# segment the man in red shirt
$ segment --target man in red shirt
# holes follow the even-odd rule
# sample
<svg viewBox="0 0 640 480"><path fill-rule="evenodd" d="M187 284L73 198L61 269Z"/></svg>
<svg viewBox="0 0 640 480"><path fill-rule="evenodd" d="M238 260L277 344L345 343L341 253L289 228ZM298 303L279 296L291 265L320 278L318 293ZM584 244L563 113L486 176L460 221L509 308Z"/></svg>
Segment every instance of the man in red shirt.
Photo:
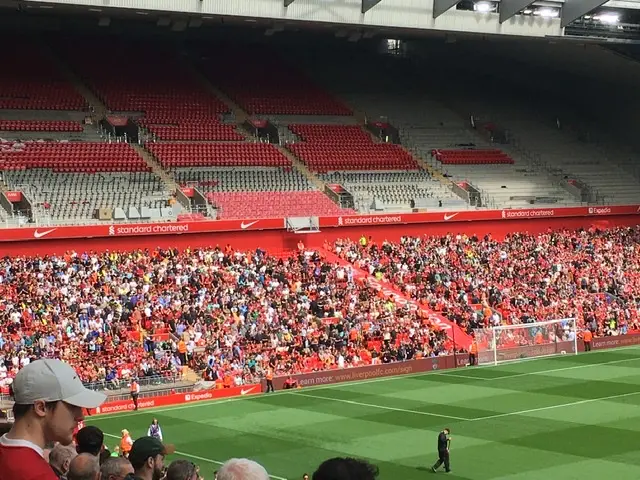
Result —
<svg viewBox="0 0 640 480"><path fill-rule="evenodd" d="M57 480L57 476L44 458L44 450L46 446L56 442L66 445L72 444L74 429L84 418L83 409L93 409L101 405L107 399L104 394L86 389L72 367L60 360L42 359L30 363L17 374L12 385L12 391L15 403L13 407L15 422L10 431L0 438L0 480Z"/></svg>

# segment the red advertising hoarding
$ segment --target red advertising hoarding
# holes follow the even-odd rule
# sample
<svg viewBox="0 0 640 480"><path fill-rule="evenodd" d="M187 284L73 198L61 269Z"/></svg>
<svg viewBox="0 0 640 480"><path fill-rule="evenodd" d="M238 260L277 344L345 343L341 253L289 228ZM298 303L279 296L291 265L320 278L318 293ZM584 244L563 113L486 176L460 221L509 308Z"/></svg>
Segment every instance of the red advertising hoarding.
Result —
<svg viewBox="0 0 640 480"><path fill-rule="evenodd" d="M138 402L139 409L143 409L175 405L217 399L236 397L240 396L253 395L261 392L261 386L258 384L253 384L235 387L218 389L211 389L194 392L170 394L161 396L140 398ZM96 409L89 412L93 415L96 414L105 414L120 413L134 410L134 405L131 399L126 400L108 401Z"/></svg>
<svg viewBox="0 0 640 480"><path fill-rule="evenodd" d="M18 191L5 191L4 193L6 197L10 202L15 203L22 201L22 192Z"/></svg>
<svg viewBox="0 0 640 480"><path fill-rule="evenodd" d="M285 230L285 218L261 218L257 219L200 221L130 224L104 224L73 226L61 226L10 228L0 230L0 241L11 242L31 240L77 238L117 237L206 233L272 230ZM417 224L492 221L573 217L601 217L640 214L640 205L627 205L625 206L593 207L572 207L548 209L470 210L447 212L341 216L335 217L319 217L320 228Z"/></svg>

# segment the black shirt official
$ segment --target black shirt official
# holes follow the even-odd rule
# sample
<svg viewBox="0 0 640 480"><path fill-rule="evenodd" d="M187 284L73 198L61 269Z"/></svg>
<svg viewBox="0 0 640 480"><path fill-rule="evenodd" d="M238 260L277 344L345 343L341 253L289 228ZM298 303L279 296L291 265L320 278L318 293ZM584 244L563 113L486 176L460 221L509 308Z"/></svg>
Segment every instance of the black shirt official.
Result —
<svg viewBox="0 0 640 480"><path fill-rule="evenodd" d="M448 445L449 441L448 436L445 432L446 431L442 431L438 436L438 452L440 452L448 449Z"/></svg>
<svg viewBox="0 0 640 480"><path fill-rule="evenodd" d="M449 452L450 440L450 428L446 428L438 434L438 460L433 466L431 471L436 472L438 468L444 464L446 473L451 471L450 464Z"/></svg>

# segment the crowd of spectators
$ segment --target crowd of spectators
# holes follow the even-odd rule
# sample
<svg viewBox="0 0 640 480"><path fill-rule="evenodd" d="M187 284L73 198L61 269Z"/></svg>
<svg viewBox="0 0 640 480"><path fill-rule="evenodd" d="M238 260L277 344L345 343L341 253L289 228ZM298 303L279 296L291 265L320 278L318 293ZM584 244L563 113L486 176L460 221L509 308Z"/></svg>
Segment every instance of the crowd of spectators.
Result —
<svg viewBox="0 0 640 480"><path fill-rule="evenodd" d="M178 377L187 366L223 387L255 382L270 368L277 375L407 359L451 353L453 344L417 312L397 306L392 299L354 279L357 268L397 285L403 293L469 330L501 322L513 324L572 317L598 335L615 335L640 330L638 307L640 299L640 228L621 228L604 231L549 232L541 235L511 234L503 240L463 236L404 238L398 243L342 240L328 246L354 267L328 261L320 252L299 251L286 256L271 256L260 249L242 253L229 247L219 248L135 250L130 252L68 253L58 256L6 257L0 261L0 386L7 386L20 368L41 357L61 358L73 364L83 380L101 389L123 387L132 379Z"/></svg>
<svg viewBox="0 0 640 480"><path fill-rule="evenodd" d="M553 319L576 318L580 328L587 328L599 336L626 334L640 330L640 228L625 227L608 230L555 231L537 235L514 233L499 241L489 235L482 237L459 235L440 237L403 237L399 243L384 242L340 240L333 246L336 254L378 278L391 282L404 293L430 309L441 313L470 332L476 328L483 328L501 323L522 324Z"/></svg>
<svg viewBox="0 0 640 480"><path fill-rule="evenodd" d="M88 253L69 252L60 256L4 258L0 263L0 382L7 384L19 369L37 357L57 357L72 363L83 380L99 388L117 388L135 377L179 374L185 365L204 374L205 379L221 382L226 386L256 381L269 367L277 373L291 373L403 359L445 352L450 346L442 334L430 330L412 311L397 309L391 300L379 297L375 291L354 281L353 270L326 262L318 252L295 253L288 257L273 257L260 250L241 252L227 248Z"/></svg>

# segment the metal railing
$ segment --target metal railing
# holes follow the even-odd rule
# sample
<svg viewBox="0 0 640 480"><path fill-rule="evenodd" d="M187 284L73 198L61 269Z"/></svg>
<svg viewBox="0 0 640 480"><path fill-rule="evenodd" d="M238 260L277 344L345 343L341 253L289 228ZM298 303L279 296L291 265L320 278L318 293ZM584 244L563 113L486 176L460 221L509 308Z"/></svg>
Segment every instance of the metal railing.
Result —
<svg viewBox="0 0 640 480"><path fill-rule="evenodd" d="M173 388L184 379L180 374L174 373L169 374L156 374L151 376L138 378L137 382L140 386L141 390L146 390L157 389L160 387ZM91 382L83 382L86 387L92 390L99 391L110 391L116 394L125 394L122 390L128 391L130 386L131 380L119 379L103 380Z"/></svg>

